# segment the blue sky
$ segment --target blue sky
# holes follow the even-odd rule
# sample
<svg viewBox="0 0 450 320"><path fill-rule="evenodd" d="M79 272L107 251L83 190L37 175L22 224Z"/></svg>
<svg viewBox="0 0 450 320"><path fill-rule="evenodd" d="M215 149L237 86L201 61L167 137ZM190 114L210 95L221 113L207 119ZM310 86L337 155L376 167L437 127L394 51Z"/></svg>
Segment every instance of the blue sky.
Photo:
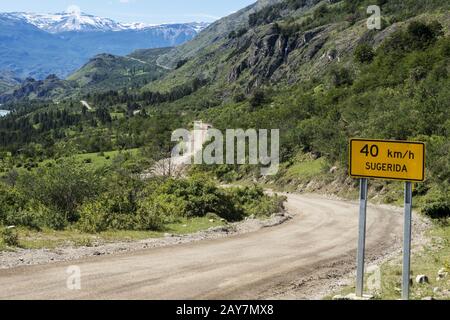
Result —
<svg viewBox="0 0 450 320"><path fill-rule="evenodd" d="M48 13L63 12L70 6L74 5L80 7L82 12L109 18L122 22L140 22L160 24L158 23L203 21L210 22L236 11L252 3L256 2L256 0L41 0L37 1L23 0L0 0L0 12L11 12L18 11L42 13Z"/></svg>

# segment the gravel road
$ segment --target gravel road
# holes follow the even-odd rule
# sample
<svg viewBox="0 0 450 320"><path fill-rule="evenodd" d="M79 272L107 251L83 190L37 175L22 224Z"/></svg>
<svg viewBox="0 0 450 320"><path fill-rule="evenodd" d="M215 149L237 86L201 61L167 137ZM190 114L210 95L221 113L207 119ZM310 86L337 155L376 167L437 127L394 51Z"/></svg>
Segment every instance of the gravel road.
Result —
<svg viewBox="0 0 450 320"><path fill-rule="evenodd" d="M335 281L355 269L358 216L358 204L354 202L335 200L316 195L299 195L289 194L286 208L294 218L280 225L230 237L206 240L118 254L84 258L79 260L32 266L18 267L0 270L0 299L211 299L264 299L269 298L282 299L287 298L301 299L316 298ZM402 233L402 216L400 211L386 207L370 205L368 209L367 253L369 260L376 259L398 247ZM66 285L69 276L66 272L69 266L79 266L81 273L81 290L69 290Z"/></svg>

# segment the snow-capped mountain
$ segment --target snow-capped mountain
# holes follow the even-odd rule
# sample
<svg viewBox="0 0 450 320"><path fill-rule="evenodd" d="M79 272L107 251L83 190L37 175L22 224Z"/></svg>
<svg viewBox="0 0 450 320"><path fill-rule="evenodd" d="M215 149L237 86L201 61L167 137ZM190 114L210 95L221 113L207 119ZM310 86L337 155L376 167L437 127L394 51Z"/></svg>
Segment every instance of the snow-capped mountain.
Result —
<svg viewBox="0 0 450 320"><path fill-rule="evenodd" d="M50 14L26 13L21 12L0 14L0 16L5 16L24 21L35 26L40 29L54 34L66 32L107 32L116 31L139 30L143 30L153 28L158 28L171 25L153 25L139 22L135 23L120 23L108 18L104 18L91 15L74 10L75 11L62 13ZM208 26L208 23L188 23L183 25L198 33Z"/></svg>
<svg viewBox="0 0 450 320"><path fill-rule="evenodd" d="M180 45L193 39L202 30L207 27L208 23L191 23L152 25L143 23L120 23L108 18L102 18L83 13L78 10L71 10L67 12L54 14L14 13L0 13L0 71L5 70L12 72L22 79L31 76L38 79L44 79L50 74L55 74L61 78L66 77L87 62L92 57L98 54L105 53L117 55L126 55L137 49L146 49L172 47Z"/></svg>
<svg viewBox="0 0 450 320"><path fill-rule="evenodd" d="M110 19L97 17L81 13L77 13L44 14L20 13L13 13L12 15L29 23L37 27L42 30L52 33L56 33L76 31L92 32L93 31L119 31L125 29L118 23Z"/></svg>
<svg viewBox="0 0 450 320"><path fill-rule="evenodd" d="M210 25L210 23L202 22L192 22L194 23L190 23L186 24L194 29L196 33L199 33L205 29Z"/></svg>

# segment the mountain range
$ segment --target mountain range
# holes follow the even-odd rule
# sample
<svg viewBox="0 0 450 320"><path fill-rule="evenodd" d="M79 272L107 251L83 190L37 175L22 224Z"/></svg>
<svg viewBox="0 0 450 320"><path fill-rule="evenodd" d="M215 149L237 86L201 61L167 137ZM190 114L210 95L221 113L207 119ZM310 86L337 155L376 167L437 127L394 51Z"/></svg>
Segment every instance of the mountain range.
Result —
<svg viewBox="0 0 450 320"><path fill-rule="evenodd" d="M65 78L86 63L94 56L101 53L106 53L116 55L126 55L137 49L170 47L182 44L192 39L209 24L205 23L196 23L153 25L138 23L125 24L116 22L110 19L97 17L79 12L71 12L55 14L8 13L0 13L0 70L10 75L9 80L3 79L3 89L15 83L12 79L32 77L38 80L46 78L51 73L61 78Z"/></svg>
<svg viewBox="0 0 450 320"><path fill-rule="evenodd" d="M99 17L79 12L67 12L52 14L42 14L18 12L0 14L1 16L26 22L44 31L55 34L67 32L96 32L131 31L160 28L165 26L169 26L171 24L163 25L140 23L120 23L108 18ZM199 32L210 24L202 22L198 23L194 22L182 24L187 27Z"/></svg>

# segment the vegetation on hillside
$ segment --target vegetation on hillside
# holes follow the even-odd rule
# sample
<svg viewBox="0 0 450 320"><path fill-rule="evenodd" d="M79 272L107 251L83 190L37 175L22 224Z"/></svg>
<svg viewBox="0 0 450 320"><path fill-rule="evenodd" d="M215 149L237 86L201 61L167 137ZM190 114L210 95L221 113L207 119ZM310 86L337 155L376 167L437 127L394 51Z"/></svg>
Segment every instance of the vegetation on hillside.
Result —
<svg viewBox="0 0 450 320"><path fill-rule="evenodd" d="M0 183L0 223L4 225L23 226L38 230L48 228L56 230L62 230L69 227L85 232L92 233L110 230L164 230L165 226L181 219L213 215L228 221L236 221L251 215L267 216L282 209L283 199L276 196L266 196L259 187L231 188L221 189L214 182L202 176L195 176L185 179L155 178L144 180L124 169L122 164L98 169L80 164L73 158L59 160L51 166L30 171L24 171L9 177Z"/></svg>

